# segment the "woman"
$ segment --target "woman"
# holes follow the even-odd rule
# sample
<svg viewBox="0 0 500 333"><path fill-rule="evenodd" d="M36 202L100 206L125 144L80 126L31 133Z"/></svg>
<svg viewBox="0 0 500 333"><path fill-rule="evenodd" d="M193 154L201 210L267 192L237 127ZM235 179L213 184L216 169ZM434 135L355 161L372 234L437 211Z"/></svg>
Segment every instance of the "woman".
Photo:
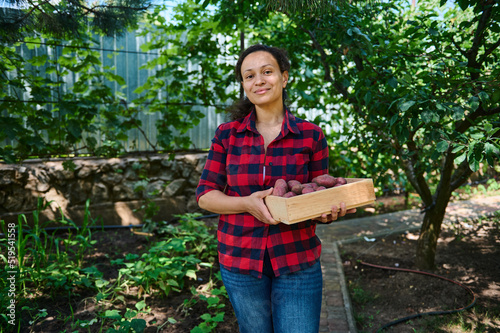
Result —
<svg viewBox="0 0 500 333"><path fill-rule="evenodd" d="M219 126L214 137L207 161L197 189L197 198L200 208L220 214L218 230L218 247L222 278L235 312L241 333L294 332L301 333L318 332L322 293L322 275L320 263L321 242L315 234L316 222L328 223L356 210L346 211L344 203L332 208L331 215L324 214L315 221L307 221L291 225L285 225L273 219L264 202L264 198L272 193L272 187L277 179L296 180L304 183L319 175L328 173L328 149L324 135L318 126L293 116L285 106L285 88L288 83L290 64L285 51L263 45L253 45L241 54L236 66L236 73L247 97L232 108L232 121Z"/></svg>

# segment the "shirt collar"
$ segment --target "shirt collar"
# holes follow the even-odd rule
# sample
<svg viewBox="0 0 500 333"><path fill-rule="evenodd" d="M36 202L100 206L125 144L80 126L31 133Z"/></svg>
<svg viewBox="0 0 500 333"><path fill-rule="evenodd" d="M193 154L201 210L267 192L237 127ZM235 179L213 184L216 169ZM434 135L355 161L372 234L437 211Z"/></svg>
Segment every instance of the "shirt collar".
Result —
<svg viewBox="0 0 500 333"><path fill-rule="evenodd" d="M253 132L258 133L255 122L256 118L256 112L254 107L251 112L246 116L238 127L236 132L242 132L248 130ZM285 136L289 131L295 134L299 134L300 132L297 125L295 116L286 108L285 111L285 122L283 130L283 136Z"/></svg>

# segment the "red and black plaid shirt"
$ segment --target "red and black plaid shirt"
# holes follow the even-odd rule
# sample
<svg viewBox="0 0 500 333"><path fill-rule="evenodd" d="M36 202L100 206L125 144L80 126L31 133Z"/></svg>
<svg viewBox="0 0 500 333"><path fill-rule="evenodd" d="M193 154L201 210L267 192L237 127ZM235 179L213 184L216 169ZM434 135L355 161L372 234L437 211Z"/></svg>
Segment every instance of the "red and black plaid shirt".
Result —
<svg viewBox="0 0 500 333"><path fill-rule="evenodd" d="M295 117L287 110L280 133L276 139L269 144L266 154L264 147L264 139L257 131L255 123L255 110L244 118L220 125L216 131L204 170L197 189L197 199L211 190L223 191L230 196L247 196L255 192L271 188L277 179L282 178L287 181L295 179L303 183L310 182L312 178L328 172L328 149L325 137L321 129L316 125ZM218 230L218 239L219 261L222 266L230 271L262 277L264 254L267 247L274 274L277 276L307 268L318 261L321 253L321 243L315 233L316 226L315 222L309 221L288 225L282 223L275 225L264 224L248 213L220 215Z"/></svg>

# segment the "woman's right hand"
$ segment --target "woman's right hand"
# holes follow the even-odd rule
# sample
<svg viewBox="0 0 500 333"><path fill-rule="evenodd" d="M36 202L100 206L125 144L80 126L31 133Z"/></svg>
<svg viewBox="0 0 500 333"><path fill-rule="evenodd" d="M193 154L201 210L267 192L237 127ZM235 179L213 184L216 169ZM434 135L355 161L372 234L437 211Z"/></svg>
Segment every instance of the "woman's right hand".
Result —
<svg viewBox="0 0 500 333"><path fill-rule="evenodd" d="M273 188L267 190L255 192L248 196L236 197L238 196L229 196L218 190L214 190L207 193L200 197L198 203L201 208L208 211L219 214L233 214L248 213L252 215L260 221L267 224L278 224L279 222L273 219L264 201L265 197L272 194Z"/></svg>
<svg viewBox="0 0 500 333"><path fill-rule="evenodd" d="M279 221L274 220L271 215L264 201L265 197L272 194L274 188L272 188L262 191L258 191L253 193L247 197L247 201L246 203L248 212L260 221L266 224L274 225L279 223Z"/></svg>

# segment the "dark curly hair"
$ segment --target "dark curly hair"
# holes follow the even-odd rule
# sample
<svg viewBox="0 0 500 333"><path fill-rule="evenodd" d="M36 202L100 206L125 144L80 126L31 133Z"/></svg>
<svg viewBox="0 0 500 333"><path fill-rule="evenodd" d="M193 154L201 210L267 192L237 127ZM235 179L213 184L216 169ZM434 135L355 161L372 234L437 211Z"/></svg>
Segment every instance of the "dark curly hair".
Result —
<svg viewBox="0 0 500 333"><path fill-rule="evenodd" d="M261 44L256 44L245 49L240 55L235 68L235 73L238 83L242 81L241 69L242 63L247 56L253 52L264 51L270 53L276 60L282 73L290 70L290 62L286 51L282 49ZM235 120L246 116L250 113L254 106L254 105L246 96L236 102L227 109L227 111L231 120ZM283 103L285 106L285 101L288 97L285 88L283 88Z"/></svg>

